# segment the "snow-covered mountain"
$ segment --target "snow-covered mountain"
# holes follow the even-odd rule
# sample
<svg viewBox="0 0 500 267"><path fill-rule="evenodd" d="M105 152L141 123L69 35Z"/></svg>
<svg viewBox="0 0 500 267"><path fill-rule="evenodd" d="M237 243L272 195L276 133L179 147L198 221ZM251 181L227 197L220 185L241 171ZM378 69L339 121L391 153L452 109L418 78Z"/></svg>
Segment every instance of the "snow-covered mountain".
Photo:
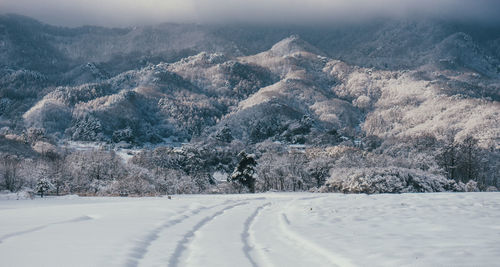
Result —
<svg viewBox="0 0 500 267"><path fill-rule="evenodd" d="M228 26L181 24L166 24L118 29L95 27L66 28L50 26L25 17L3 14L0 18L0 125L2 135L18 135L40 128L50 141L97 141L111 143L126 142L140 147L148 143L158 144L168 140L178 142L207 143L222 139L226 143L236 140L251 151L267 141L288 145L304 145L308 147L351 146L384 154L409 156L401 146L404 141L430 137L438 145L419 153L430 155L450 139L460 142L472 136L480 149L494 153L500 149L500 80L499 27L460 24L442 21L408 21L380 20L362 24L323 26L277 26L265 29L260 26ZM414 169L416 161L405 167Z"/></svg>
<svg viewBox="0 0 500 267"><path fill-rule="evenodd" d="M478 110L490 105L494 111L497 103L486 100L499 100L498 84L500 63L494 44L500 33L488 28L492 34L487 41L484 33L476 40L473 33L453 32L467 27L443 22L393 21L378 21L370 25L353 25L337 26L330 30L319 27L310 33L303 27L292 28L276 27L275 32L265 31L258 36L259 27L241 26L249 32L235 32L235 27L170 24L119 29L109 29L98 27L63 28L46 25L31 19L14 15L3 15L0 20L2 27L1 38L3 117L7 119L22 116L26 125L63 133L68 129L74 129L83 118L96 117L102 127L92 136L107 139L116 131L131 128L138 135L144 136L143 122L154 131L155 140L182 133L184 138L199 135L209 127L218 124L230 124L240 138L249 136L248 130L241 130L244 119L250 127L254 126L249 117L260 109L274 109L268 105L286 105L290 110L278 108L286 122L296 117L308 116L315 121L314 126L322 130L364 127L366 133L381 135L393 135L394 121L387 115L388 109L400 107L409 112L441 97L444 102L477 102L478 97L483 99ZM265 135L266 138L286 131L286 125L281 125ZM405 125L397 133L406 132L430 121L426 120L411 126ZM302 33L304 37L294 34L274 43L271 37L282 36L291 32ZM390 125L370 125L382 115ZM68 130L64 138L89 139L72 134L75 130ZM465 99L446 100L455 95L466 95ZM260 46L270 48L261 52L252 54ZM198 120L181 114L190 111ZM21 101L24 110L13 104ZM476 123L490 125L495 123L482 121ZM464 129L471 123L462 122ZM235 36L241 38L240 42L234 41ZM462 121L468 118L460 115Z"/></svg>

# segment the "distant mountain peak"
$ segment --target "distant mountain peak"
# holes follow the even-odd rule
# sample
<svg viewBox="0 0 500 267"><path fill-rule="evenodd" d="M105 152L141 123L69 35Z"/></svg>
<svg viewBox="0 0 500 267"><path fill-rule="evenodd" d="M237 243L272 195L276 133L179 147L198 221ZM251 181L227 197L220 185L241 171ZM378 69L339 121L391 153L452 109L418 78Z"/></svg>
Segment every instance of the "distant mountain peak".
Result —
<svg viewBox="0 0 500 267"><path fill-rule="evenodd" d="M438 44L435 47L429 54L430 61L434 62L438 62L443 69L453 70L466 68L490 77L499 77L499 71L498 67L500 62L491 52L486 49L484 49L475 41L471 35L463 32L457 32L447 37Z"/></svg>
<svg viewBox="0 0 500 267"><path fill-rule="evenodd" d="M307 52L319 55L325 55L320 50L309 43L301 39L299 35L294 34L284 39L272 46L269 52L276 56L284 56L292 54L298 52Z"/></svg>

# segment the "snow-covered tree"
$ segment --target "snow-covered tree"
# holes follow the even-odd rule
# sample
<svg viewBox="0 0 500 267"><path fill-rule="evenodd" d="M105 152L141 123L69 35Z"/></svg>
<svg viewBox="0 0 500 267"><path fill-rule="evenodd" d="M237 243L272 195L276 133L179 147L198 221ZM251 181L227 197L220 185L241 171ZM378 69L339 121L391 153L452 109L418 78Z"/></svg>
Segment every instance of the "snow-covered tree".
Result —
<svg viewBox="0 0 500 267"><path fill-rule="evenodd" d="M386 167L382 168L377 167L373 168L343 168L331 170L331 177L321 189L321 191L326 192L361 193L373 194L376 193L398 193L421 192L465 191L465 185L462 183L457 183L453 180L450 180L441 175L437 175L423 171L396 167Z"/></svg>
<svg viewBox="0 0 500 267"><path fill-rule="evenodd" d="M315 158L308 162L306 171L315 183L315 186L319 188L321 186L324 184L328 176L330 168L332 167L332 164L331 159L324 157L317 157L319 158Z"/></svg>
<svg viewBox="0 0 500 267"><path fill-rule="evenodd" d="M255 193L255 188L256 174L255 170L256 162L253 154L246 154L243 150L238 156L240 160L237 166L229 179L230 182L236 182L248 188L251 193Z"/></svg>
<svg viewBox="0 0 500 267"><path fill-rule="evenodd" d="M134 135L133 130L129 127L124 128L126 129L120 129L113 132L112 138L113 142L117 142L116 143L123 141L128 142L132 142L134 139Z"/></svg>
<svg viewBox="0 0 500 267"><path fill-rule="evenodd" d="M8 190L13 192L19 189L21 181L19 176L18 171L20 167L20 158L13 156L2 156L0 159L0 188Z"/></svg>
<svg viewBox="0 0 500 267"><path fill-rule="evenodd" d="M48 191L50 190L51 186L50 182L45 178L41 178L37 183L36 190L36 192L40 193L40 195L43 199L44 194Z"/></svg>
<svg viewBox="0 0 500 267"><path fill-rule="evenodd" d="M465 184L465 191L468 192L479 192L478 183L475 181L471 180Z"/></svg>
<svg viewBox="0 0 500 267"><path fill-rule="evenodd" d="M471 180L478 181L479 167L479 150L477 144L478 140L471 136L467 136L459 145L459 159L458 170L462 181L465 182Z"/></svg>
<svg viewBox="0 0 500 267"><path fill-rule="evenodd" d="M223 126L223 128L218 131L215 136L216 139L222 142L225 142L230 143L233 139L232 133L230 128L229 128L227 124Z"/></svg>
<svg viewBox="0 0 500 267"><path fill-rule="evenodd" d="M449 178L456 180L458 180L456 172L458 161L457 156L457 152L458 148L452 137L448 137L445 141L444 146L440 150L436 158L439 164L444 170Z"/></svg>
<svg viewBox="0 0 500 267"><path fill-rule="evenodd" d="M99 134L102 130L101 122L98 119L91 115L87 115L77 119L72 128L69 129L72 134L72 139L74 140L91 141L95 141L100 139Z"/></svg>

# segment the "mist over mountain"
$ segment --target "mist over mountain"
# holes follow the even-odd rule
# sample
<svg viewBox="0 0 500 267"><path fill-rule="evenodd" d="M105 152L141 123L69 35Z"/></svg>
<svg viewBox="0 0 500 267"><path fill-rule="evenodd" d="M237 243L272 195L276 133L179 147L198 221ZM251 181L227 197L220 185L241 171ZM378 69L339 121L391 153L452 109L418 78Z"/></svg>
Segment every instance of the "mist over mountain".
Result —
<svg viewBox="0 0 500 267"><path fill-rule="evenodd" d="M306 2L289 0L256 0L252 1L234 0L148 0L144 1L122 0L108 0L104 1L90 0L74 0L69 3L62 0L4 0L0 5L1 12L23 14L54 25L67 26L97 25L111 27L117 27L158 24L164 22L211 24L230 24L245 23L267 25L291 25L328 24L346 22L365 22L378 18L401 19L409 18L430 19L440 18L450 21L457 21L487 24L498 24L500 20L498 16L500 5L497 0L437 0L353 0L349 1L339 0L310 0Z"/></svg>
<svg viewBox="0 0 500 267"><path fill-rule="evenodd" d="M155 179L172 175L192 182L189 192L205 192L217 186L213 173L229 174L237 163L237 155L242 149L256 154L261 179L272 172L277 176L291 177L287 185L274 186L260 179L258 190L307 190L313 187L331 190L339 181L326 182L330 170L343 170L341 177L350 177L354 168L403 168L395 174L377 169L376 173L416 176L439 180L440 185L428 190L466 190L458 184L476 181L483 190L499 184L500 116L500 25L469 20L398 18L372 18L360 21L325 24L276 24L272 26L253 23L227 24L164 24L118 28L87 26L72 28L48 25L28 17L16 15L0 15L0 139L4 156L17 155L17 161L32 158L45 162L47 151L52 151L59 160L78 159L64 156L62 148L73 142L91 142L105 145L110 149L126 144L136 150L122 179L110 175L101 189L89 188L77 189L70 178L67 187L74 186L74 190L104 192L116 181L129 183L140 167L146 173L140 182L153 185L153 190L167 190ZM300 170L279 170L269 163L276 154L282 163L303 166ZM347 190L356 191L347 180L339 184ZM456 186L440 184L447 179L456 181ZM77 167L69 176L76 177L82 175ZM411 185L411 191L419 191L418 186ZM172 148L183 143L180 150Z"/></svg>

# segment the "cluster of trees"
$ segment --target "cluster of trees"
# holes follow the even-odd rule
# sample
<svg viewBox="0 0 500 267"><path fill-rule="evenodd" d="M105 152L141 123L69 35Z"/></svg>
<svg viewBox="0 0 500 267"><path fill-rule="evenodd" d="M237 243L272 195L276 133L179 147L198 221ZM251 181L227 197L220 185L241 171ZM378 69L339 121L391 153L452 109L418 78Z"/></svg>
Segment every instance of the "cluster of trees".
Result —
<svg viewBox="0 0 500 267"><path fill-rule="evenodd" d="M397 167L375 167L373 168L346 168L332 169L331 177L321 189L322 192L366 193L368 194L379 193L397 193L420 192L436 192L451 191L455 192L468 191L478 191L477 183L471 180L467 184L457 183L453 180L446 179L444 176L430 173L421 170L409 169Z"/></svg>
<svg viewBox="0 0 500 267"><path fill-rule="evenodd" d="M63 150L51 144L42 129L30 128L20 137L20 141L29 144L37 153L31 156L14 155L14 153L1 153L0 158L0 189L9 191L30 190L45 194L117 195L149 195L195 193L222 193L284 191L307 191L368 193L496 190L500 182L499 150L485 150L480 148L476 139L470 136L458 141L450 139L440 141L431 134L381 140L371 136L358 140L346 140L335 146L292 145L268 139L255 144L246 144L232 137L231 129L225 126L212 136L176 148L163 146L152 149L142 149L127 162L112 149L76 150ZM216 178L214 173L222 174L223 178Z"/></svg>
<svg viewBox="0 0 500 267"><path fill-rule="evenodd" d="M491 177L486 177L481 170L488 167L483 160L485 156L478 147L478 140L468 135L464 140L457 142L453 137L449 137L445 142L439 152L437 159L438 163L444 170L447 176L448 177L458 182L466 182L470 180L475 180L483 184L490 183ZM486 163L490 164L491 162Z"/></svg>
<svg viewBox="0 0 500 267"><path fill-rule="evenodd" d="M114 151L96 150L78 151L54 157L42 157L35 159L29 159L2 155L0 162L0 190L19 191L30 191L38 193L59 195L64 194L95 195L155 195L189 193L199 193L206 189L203 185L197 184L196 180L179 170L168 170L154 171L132 164L126 164Z"/></svg>

